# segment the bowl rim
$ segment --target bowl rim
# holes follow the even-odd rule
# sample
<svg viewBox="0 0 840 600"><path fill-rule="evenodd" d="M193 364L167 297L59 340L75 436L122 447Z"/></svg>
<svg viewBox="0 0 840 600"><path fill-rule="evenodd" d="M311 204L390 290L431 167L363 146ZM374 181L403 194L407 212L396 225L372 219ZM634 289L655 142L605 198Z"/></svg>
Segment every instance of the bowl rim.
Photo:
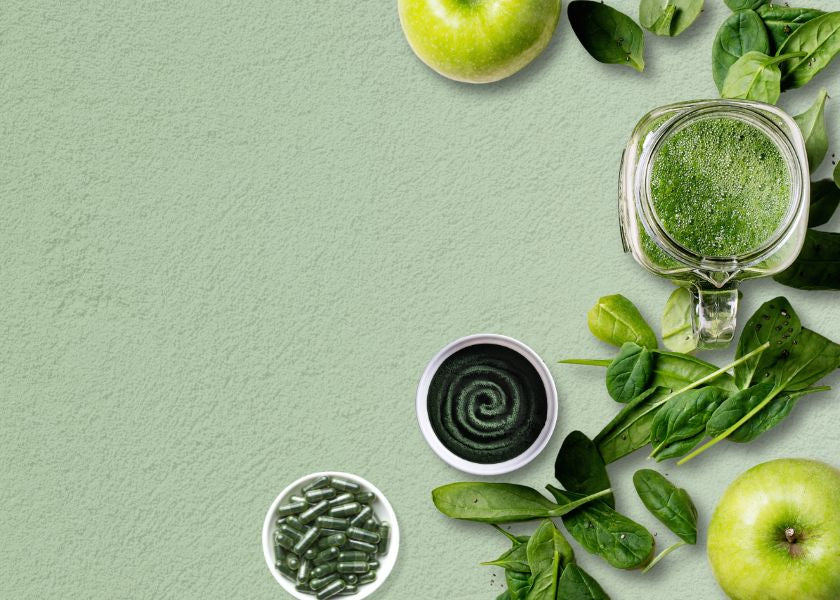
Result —
<svg viewBox="0 0 840 600"><path fill-rule="evenodd" d="M314 596L300 593L295 588L295 584L281 575L274 566L275 561L272 537L277 507L289 496L297 491L308 482L322 476L345 478L357 483L376 495L376 500L381 503L386 514L382 520L387 521L391 528L388 553L378 558L380 565L376 580L360 587L356 594L345 597L360 600L367 598L382 586L389 576L395 565L398 557L400 541L399 525L394 509L382 491L363 477L351 473L336 471L323 471L313 473L300 477L285 487L271 504L266 514L262 530L262 543L264 558L268 568L274 578L286 592L299 600L311 600Z"/></svg>
<svg viewBox="0 0 840 600"><path fill-rule="evenodd" d="M514 338L500 334L486 333L478 333L459 338L444 346L430 361L421 375L416 394L416 413L421 432L427 443L444 462L461 471L476 475L495 475L507 473L523 467L532 461L545 449L555 430L558 411L558 397L555 382L547 366L539 355L526 344ZM467 347L481 344L488 344L501 346L515 351L528 360L539 374L545 388L547 408L546 421L540 433L529 448L519 455L504 462L487 464L472 462L458 456L444 446L435 433L428 416L427 403L429 387L433 377L444 361L454 353Z"/></svg>

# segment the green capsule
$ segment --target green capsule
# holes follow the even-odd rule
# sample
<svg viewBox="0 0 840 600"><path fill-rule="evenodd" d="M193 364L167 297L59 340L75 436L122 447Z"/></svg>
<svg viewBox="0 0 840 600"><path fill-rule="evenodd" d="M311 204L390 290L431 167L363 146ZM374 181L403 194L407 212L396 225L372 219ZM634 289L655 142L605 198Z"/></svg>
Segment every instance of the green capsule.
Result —
<svg viewBox="0 0 840 600"><path fill-rule="evenodd" d="M277 509L277 513L278 517L285 517L291 515L295 515L301 513L306 510L307 506L306 502L294 502L294 501L287 504L279 506Z"/></svg>
<svg viewBox="0 0 840 600"><path fill-rule="evenodd" d="M356 501L362 504L369 504L375 501L376 497L374 493L369 491L362 491L355 494L355 501Z"/></svg>
<svg viewBox="0 0 840 600"><path fill-rule="evenodd" d="M304 554L304 558L311 561L312 560L317 556L318 552L318 551L317 547L313 546L306 550ZM324 533L322 530L322 535L323 537Z"/></svg>
<svg viewBox="0 0 840 600"><path fill-rule="evenodd" d="M350 524L356 527L362 527L365 521L367 521L373 514L373 509L368 505L364 505L358 513L351 519Z"/></svg>
<svg viewBox="0 0 840 600"><path fill-rule="evenodd" d="M315 595L318 600L326 600L341 593L347 586L345 582L341 579L337 579L322 589Z"/></svg>
<svg viewBox="0 0 840 600"><path fill-rule="evenodd" d="M363 528L370 531L379 532L379 528L380 522L374 517L370 518L364 523Z"/></svg>
<svg viewBox="0 0 840 600"><path fill-rule="evenodd" d="M350 526L346 532L348 538L363 541L372 544L377 544L380 540L380 535L376 532L372 532L362 528Z"/></svg>
<svg viewBox="0 0 840 600"><path fill-rule="evenodd" d="M300 559L296 555L292 554L288 554L285 558L285 562L288 568L292 570L297 570L300 564Z"/></svg>
<svg viewBox="0 0 840 600"><path fill-rule="evenodd" d="M340 491L355 493L362 491L361 486L357 483L340 478L332 478L332 487Z"/></svg>
<svg viewBox="0 0 840 600"><path fill-rule="evenodd" d="M355 550L363 552L370 554L375 554L377 550L377 546L373 544L363 541L355 539L348 539L346 543L346 548L349 550Z"/></svg>
<svg viewBox="0 0 840 600"><path fill-rule="evenodd" d="M274 538L275 546L279 546L285 550L292 550L296 542L297 541L279 531L275 531Z"/></svg>
<svg viewBox="0 0 840 600"><path fill-rule="evenodd" d="M346 534L342 533L337 533L321 538L318 543L318 548L322 550L331 547L340 547L344 545L348 541Z"/></svg>
<svg viewBox="0 0 840 600"><path fill-rule="evenodd" d="M300 593L314 596L316 592L307 584L301 584L297 584L295 589Z"/></svg>
<svg viewBox="0 0 840 600"><path fill-rule="evenodd" d="M310 588L316 591L326 586L330 583L336 580L340 577L338 573L332 573L323 577L312 577L309 582Z"/></svg>
<svg viewBox="0 0 840 600"><path fill-rule="evenodd" d="M388 552L390 540L390 527L387 522L383 521L379 527L379 535L380 539L377 546L377 553L380 555L386 554Z"/></svg>
<svg viewBox="0 0 840 600"><path fill-rule="evenodd" d="M296 571L288 567L285 562L281 562L275 564L276 569L286 578L294 582L296 575Z"/></svg>
<svg viewBox="0 0 840 600"><path fill-rule="evenodd" d="M304 503L308 505L308 503L303 495L293 495L289 497L289 502L296 502L300 503L300 502Z"/></svg>
<svg viewBox="0 0 840 600"><path fill-rule="evenodd" d="M329 501L330 508L353 502L355 500L355 496L351 493L347 492L343 492Z"/></svg>
<svg viewBox="0 0 840 600"><path fill-rule="evenodd" d="M341 533L342 535L344 532L344 530L329 528L322 528L322 535L325 536L330 536Z"/></svg>
<svg viewBox="0 0 840 600"><path fill-rule="evenodd" d="M348 583L344 590L337 595L342 596L346 596L355 595L358 591L358 586L353 584ZM345 577L345 583L347 580Z"/></svg>
<svg viewBox="0 0 840 600"><path fill-rule="evenodd" d="M297 584L304 584L308 582L311 576L312 564L309 560L302 560L299 564L297 572Z"/></svg>
<svg viewBox="0 0 840 600"><path fill-rule="evenodd" d="M339 530L346 530L350 525L350 520L331 516L320 516L316 518L315 522L318 527Z"/></svg>
<svg viewBox="0 0 840 600"><path fill-rule="evenodd" d="M371 560L369 561L368 562L369 570L377 570L380 566L380 562L377 560Z"/></svg>
<svg viewBox="0 0 840 600"><path fill-rule="evenodd" d="M356 562L341 562L337 563L337 568L336 568L339 573L364 573L369 572L370 568L367 562L360 561Z"/></svg>
<svg viewBox="0 0 840 600"><path fill-rule="evenodd" d="M301 523L298 517L293 515L286 518L283 524L284 524L300 533L305 532L306 526L302 523ZM282 524L278 522L278 527Z"/></svg>
<svg viewBox="0 0 840 600"><path fill-rule="evenodd" d="M314 565L318 566L325 563L333 561L338 557L340 553L339 548L335 546L332 546L318 553L314 560Z"/></svg>
<svg viewBox="0 0 840 600"><path fill-rule="evenodd" d="M348 585L354 585L358 582L358 578L357 575L353 574L347 574L343 576L343 578Z"/></svg>
<svg viewBox="0 0 840 600"><path fill-rule="evenodd" d="M300 540L296 543L292 549L294 553L300 556L317 541L321 533L320 529L316 527L310 527L302 536Z"/></svg>
<svg viewBox="0 0 840 600"><path fill-rule="evenodd" d="M312 570L312 577L317 579L336 572L337 568L337 563L333 562L320 565L316 567Z"/></svg>
<svg viewBox="0 0 840 600"><path fill-rule="evenodd" d="M324 500L312 506L311 506L299 514L298 518L302 524L308 524L319 516L325 514L329 509L328 502ZM337 517L342 515L333 515Z"/></svg>
<svg viewBox="0 0 840 600"><path fill-rule="evenodd" d="M330 476L320 476L306 485L302 487L302 491L304 494L309 491L330 486L331 480Z"/></svg>
<svg viewBox="0 0 840 600"><path fill-rule="evenodd" d="M311 504L315 504L323 500L329 500L335 497L337 493L335 489L331 487L327 487L311 490L305 493L305 500Z"/></svg>
<svg viewBox="0 0 840 600"><path fill-rule="evenodd" d="M289 525L285 523L277 530L281 533L291 538L296 542L299 541L302 536L302 533L289 526Z"/></svg>
<svg viewBox="0 0 840 600"><path fill-rule="evenodd" d="M333 507L329 509L329 515L335 517L347 517L357 515L362 509L362 505L356 502L352 502L342 505Z"/></svg>
<svg viewBox="0 0 840 600"><path fill-rule="evenodd" d="M360 576L359 575L358 584L361 585L371 583L376 580L377 576L376 571L370 571Z"/></svg>
<svg viewBox="0 0 840 600"><path fill-rule="evenodd" d="M368 561L369 557L367 553L359 551L354 551L341 551L337 558L339 562Z"/></svg>

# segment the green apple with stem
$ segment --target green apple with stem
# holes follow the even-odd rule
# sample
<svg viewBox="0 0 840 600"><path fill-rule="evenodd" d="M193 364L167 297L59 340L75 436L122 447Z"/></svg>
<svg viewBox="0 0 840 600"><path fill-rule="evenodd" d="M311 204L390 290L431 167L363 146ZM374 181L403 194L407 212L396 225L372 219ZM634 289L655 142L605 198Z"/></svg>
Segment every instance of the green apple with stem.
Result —
<svg viewBox="0 0 840 600"><path fill-rule="evenodd" d="M442 75L455 80L473 83L488 83L508 77L528 64L546 48L556 28L561 10L561 0L398 0L400 18L403 30L412 49L423 62Z"/></svg>
<svg viewBox="0 0 840 600"><path fill-rule="evenodd" d="M708 556L717 580L728 596L734 600L840 600L840 471L824 463L801 459L781 459L758 465L740 476L726 491L713 516L708 533Z"/></svg>

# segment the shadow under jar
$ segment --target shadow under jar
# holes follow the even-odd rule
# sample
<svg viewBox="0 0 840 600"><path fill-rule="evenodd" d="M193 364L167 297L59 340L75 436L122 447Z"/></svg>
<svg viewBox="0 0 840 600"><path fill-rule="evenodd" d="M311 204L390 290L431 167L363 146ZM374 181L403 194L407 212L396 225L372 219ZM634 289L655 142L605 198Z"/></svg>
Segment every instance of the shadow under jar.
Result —
<svg viewBox="0 0 840 600"><path fill-rule="evenodd" d="M738 283L742 280L773 275L787 268L800 252L807 227L810 188L808 164L803 137L794 120L776 107L762 103L734 100L711 100L680 103L655 109L640 120L623 154L619 182L619 210L623 249L648 271L691 289L694 302L692 314L693 332L701 348L725 347L734 337L738 299Z"/></svg>

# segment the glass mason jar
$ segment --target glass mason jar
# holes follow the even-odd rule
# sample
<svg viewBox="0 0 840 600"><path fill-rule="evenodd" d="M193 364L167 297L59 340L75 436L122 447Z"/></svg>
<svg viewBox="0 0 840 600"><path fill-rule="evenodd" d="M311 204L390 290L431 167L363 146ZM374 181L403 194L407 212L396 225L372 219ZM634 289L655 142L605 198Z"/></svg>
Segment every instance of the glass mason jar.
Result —
<svg viewBox="0 0 840 600"><path fill-rule="evenodd" d="M808 164L804 140L794 120L775 106L756 102L735 100L708 100L681 103L657 108L640 119L623 153L619 181L619 207L621 234L625 252L630 252L637 262L652 273L670 279L678 285L689 287L693 295L692 326L700 348L724 347L733 339L738 301L738 283L743 279L770 276L784 270L794 261L802 246L807 228L810 189ZM734 256L704 256L683 246L667 232L656 210L651 191L653 164L665 140L688 125L709 118L737 120L757 128L778 148L790 174L790 200L785 214L775 232L757 247Z"/></svg>

